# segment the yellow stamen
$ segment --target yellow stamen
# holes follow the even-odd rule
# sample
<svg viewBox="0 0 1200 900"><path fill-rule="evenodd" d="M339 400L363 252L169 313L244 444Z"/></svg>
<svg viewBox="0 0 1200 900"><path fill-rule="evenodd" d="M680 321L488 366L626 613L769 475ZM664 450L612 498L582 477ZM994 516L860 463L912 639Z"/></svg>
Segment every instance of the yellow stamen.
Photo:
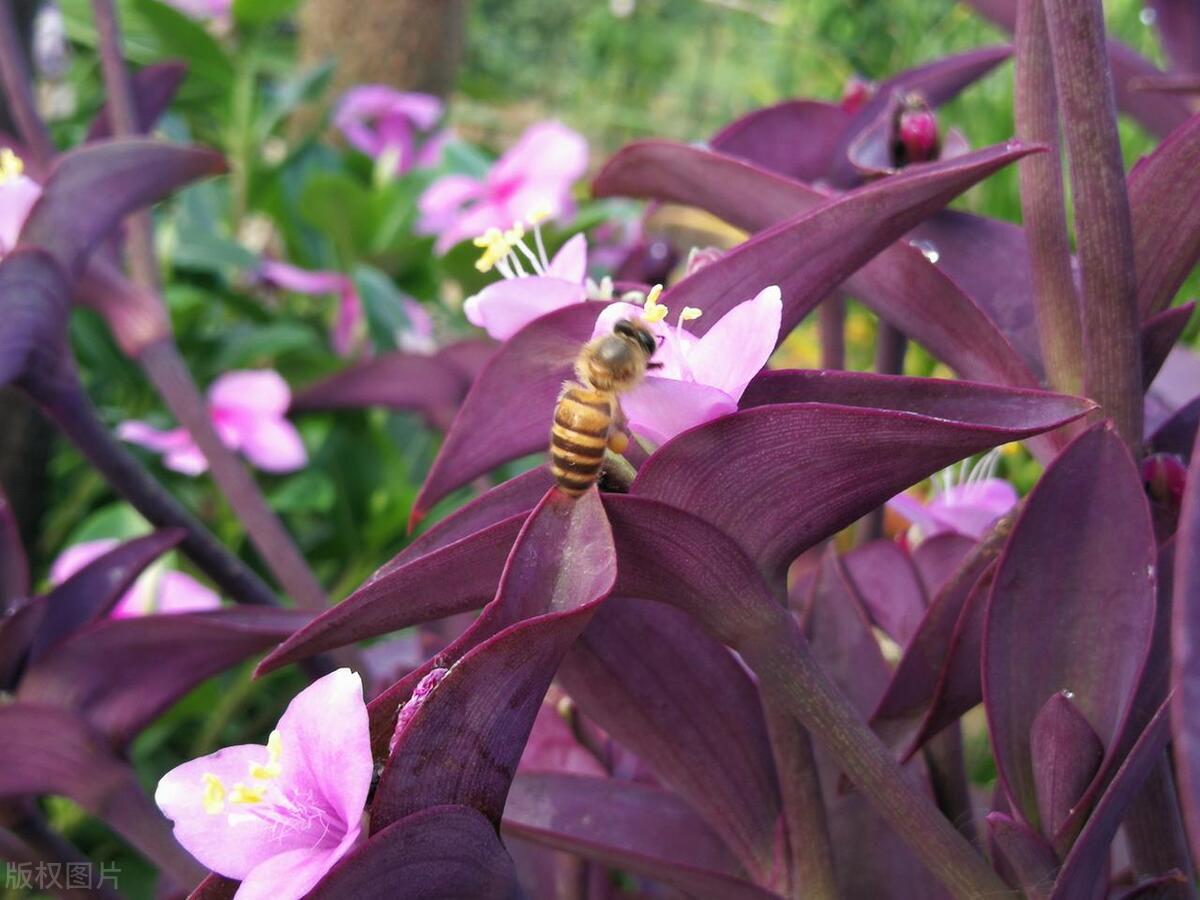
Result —
<svg viewBox="0 0 1200 900"><path fill-rule="evenodd" d="M526 221L532 228L551 218L552 213L547 207L538 207L528 212L526 216Z"/></svg>
<svg viewBox="0 0 1200 900"><path fill-rule="evenodd" d="M250 774L252 778L260 781L274 779L282 773L281 760L282 745L280 733L276 730L271 732L267 742L268 759L266 764L251 763L250 768Z"/></svg>
<svg viewBox="0 0 1200 900"><path fill-rule="evenodd" d="M1001 455L1008 457L1013 457L1019 454L1021 448L1019 442L1015 441L1004 444L1000 447Z"/></svg>
<svg viewBox="0 0 1200 900"><path fill-rule="evenodd" d="M667 307L659 303L658 299L661 294L663 289L661 284L656 284L649 292L645 300L643 318L644 321L651 324L659 322L665 319L668 314Z"/></svg>
<svg viewBox="0 0 1200 900"><path fill-rule="evenodd" d="M264 798L264 792L262 788L252 787L247 787L243 782L236 782L228 797L231 803L243 805L254 805L262 802Z"/></svg>
<svg viewBox="0 0 1200 900"><path fill-rule="evenodd" d="M24 171L24 164L22 159L9 148L1 148L0 153L0 184L13 180L21 176Z"/></svg>
<svg viewBox="0 0 1200 900"><path fill-rule="evenodd" d="M502 238L502 232L497 228L491 227L483 234L473 239L473 243L476 247L485 248L489 248Z"/></svg>
<svg viewBox="0 0 1200 900"><path fill-rule="evenodd" d="M524 226L519 221L514 223L512 227L503 233L503 240L510 245L515 245L524 238L525 234Z"/></svg>
<svg viewBox="0 0 1200 900"><path fill-rule="evenodd" d="M679 318L681 322L686 321L691 321L700 318L702 314L702 310L694 307L685 307L681 312Z"/></svg>
<svg viewBox="0 0 1200 900"><path fill-rule="evenodd" d="M218 814L224 810L226 790L220 778L213 773L206 773L202 776L203 786L203 803L206 813L213 815Z"/></svg>

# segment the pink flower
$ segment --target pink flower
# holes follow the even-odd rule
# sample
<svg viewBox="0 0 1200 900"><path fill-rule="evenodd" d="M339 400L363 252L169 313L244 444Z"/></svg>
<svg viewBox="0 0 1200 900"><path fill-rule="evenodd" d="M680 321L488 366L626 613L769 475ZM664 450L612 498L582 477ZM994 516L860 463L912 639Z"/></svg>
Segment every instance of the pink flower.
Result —
<svg viewBox="0 0 1200 900"><path fill-rule="evenodd" d="M155 566L143 573L115 605L110 614L114 619L158 613L169 614L205 611L219 608L221 604L217 594L184 573ZM119 540L107 538L78 543L66 548L53 562L50 573L51 585L58 586L91 562L118 546Z"/></svg>
<svg viewBox="0 0 1200 900"><path fill-rule="evenodd" d="M344 357L354 355L364 344L366 336L366 320L362 303L352 278L339 272L305 270L280 261L264 260L259 269L260 276L270 284L295 293L313 296L333 294L340 298L331 342L335 352Z"/></svg>
<svg viewBox="0 0 1200 900"><path fill-rule="evenodd" d="M385 159L394 173L398 175L410 169L417 161L415 132L429 132L443 114L443 104L437 97L421 93L402 93L380 83L353 87L343 94L333 118L334 125L340 129L350 144L373 159Z"/></svg>
<svg viewBox="0 0 1200 900"><path fill-rule="evenodd" d="M223 19L228 17L231 11L233 0L165 0L166 3L192 18L198 20Z"/></svg>
<svg viewBox="0 0 1200 900"><path fill-rule="evenodd" d="M491 228L504 229L537 211L568 215L572 210L571 187L586 171L588 156L587 146L582 136L558 122L549 121L536 124L528 129L513 147L497 160L482 180L459 174L446 175L433 182L419 200L420 218L418 229L421 233L439 235L436 246L440 254L463 240L484 233Z"/></svg>
<svg viewBox="0 0 1200 900"><path fill-rule="evenodd" d="M582 233L573 237L551 259L547 259L537 216L528 220L534 229L535 246L531 248L525 240L525 228L519 221L505 232L493 227L475 242L485 250L477 266L482 272L495 268L503 276L502 280L491 284L465 301L464 311L468 321L486 330L490 336L504 341L534 319L560 308L584 301L589 296L586 283L587 243Z"/></svg>
<svg viewBox="0 0 1200 900"><path fill-rule="evenodd" d="M292 398L287 383L273 370L246 370L226 373L213 382L208 393L210 415L225 445L239 451L254 465L263 471L281 473L298 470L307 463L307 454L299 433L285 417ZM197 475L207 470L207 461L185 428L162 431L142 421L126 421L119 426L117 432L120 438L163 454L165 467L190 475Z"/></svg>
<svg viewBox="0 0 1200 900"><path fill-rule="evenodd" d="M31 209L41 194L41 186L23 174L24 164L10 148L0 148L0 257L11 252L18 243L20 232Z"/></svg>
<svg viewBox="0 0 1200 900"><path fill-rule="evenodd" d="M993 477L1001 452L998 448L984 455L973 467L966 461L941 473L930 496L924 501L908 493L899 494L887 502L887 506L902 515L912 524L909 537L913 544L938 534L951 532L977 539L982 538L996 521L1014 506L1019 498L1015 488L1004 479Z"/></svg>
<svg viewBox="0 0 1200 900"><path fill-rule="evenodd" d="M363 817L373 771L367 715L360 676L345 667L317 680L293 699L265 745L237 745L183 764L162 776L154 800L173 825L177 841L203 865L224 876L242 881L235 897L239 900L295 900L306 895L341 858L364 838Z"/></svg>
<svg viewBox="0 0 1200 900"><path fill-rule="evenodd" d="M699 338L683 328L683 323L699 317L701 311L685 306L673 327L664 321L668 310L657 302L660 288L652 289L643 309L626 302L610 303L598 317L593 337L610 333L618 319L642 318L661 341L653 362L660 364L637 388L621 397L621 406L630 428L639 435L658 445L691 428L734 411L747 385L765 365L775 347L781 325L782 306L780 289L773 285L761 290L757 296L734 307Z"/></svg>

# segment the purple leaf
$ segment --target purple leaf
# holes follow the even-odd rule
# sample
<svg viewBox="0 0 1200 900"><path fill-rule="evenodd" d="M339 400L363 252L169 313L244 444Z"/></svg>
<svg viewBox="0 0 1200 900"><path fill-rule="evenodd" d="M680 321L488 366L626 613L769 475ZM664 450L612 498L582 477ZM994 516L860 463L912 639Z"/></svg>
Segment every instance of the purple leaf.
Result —
<svg viewBox="0 0 1200 900"><path fill-rule="evenodd" d="M1142 383L1147 391L1161 369L1171 351L1182 335L1197 304L1193 302L1170 308L1143 321L1141 328Z"/></svg>
<svg viewBox="0 0 1200 900"><path fill-rule="evenodd" d="M528 519L510 553L496 598L463 636L439 656L438 665L450 670L398 731L371 807L372 827L379 828L425 807L450 802L473 806L498 825L510 783L544 695L561 660L613 587L617 571L612 533L595 489L574 500L552 489Z"/></svg>
<svg viewBox="0 0 1200 900"><path fill-rule="evenodd" d="M126 742L171 704L202 681L282 640L310 618L312 613L276 608L240 607L202 613L161 615L105 620L75 633L58 645L53 653L30 665L21 682L18 694L22 700L70 709L87 720L117 745Z"/></svg>
<svg viewBox="0 0 1200 900"><path fill-rule="evenodd" d="M129 213L156 201L193 180L225 172L224 158L212 151L141 138L104 141L86 145L63 154L52 164L41 196L33 208L21 232L21 243L35 245L47 251L71 278L79 275L89 252Z"/></svg>
<svg viewBox="0 0 1200 900"><path fill-rule="evenodd" d="M926 603L925 591L911 561L895 542L888 540L876 540L856 549L842 557L842 563L853 586L876 624L901 646L906 646L915 633L925 613Z"/></svg>
<svg viewBox="0 0 1200 900"><path fill-rule="evenodd" d="M765 900L776 895L751 884L728 849L686 803L668 791L616 779L550 772L518 774L505 807L504 834L520 837L666 883L695 896Z"/></svg>
<svg viewBox="0 0 1200 900"><path fill-rule="evenodd" d="M712 149L749 162L793 179L810 182L823 180L833 165L843 132L854 117L839 106L812 100L790 100L776 105L756 110L732 122L716 134L708 143Z"/></svg>
<svg viewBox="0 0 1200 900"><path fill-rule="evenodd" d="M130 80L140 133L149 133L169 107L187 73L187 63L176 61L167 61L146 66L133 74ZM109 103L106 102L90 125L85 140L90 142L112 138Z"/></svg>
<svg viewBox="0 0 1200 900"><path fill-rule="evenodd" d="M1096 894L1097 873L1103 872L1110 846L1129 806L1152 770L1160 761L1171 736L1169 716L1170 698L1152 718L1132 748L1100 798L1065 860L1054 887L1050 900L1091 900Z"/></svg>
<svg viewBox="0 0 1200 900"><path fill-rule="evenodd" d="M771 371L760 375L745 392L743 410L686 432L660 448L640 470L631 493L660 500L693 512L735 537L771 578L780 579L789 564L806 548L846 526L904 488L971 454L1060 426L1086 411L1086 402L1060 395L957 382L840 372ZM737 470L729 471L726 460L739 459Z"/></svg>
<svg viewBox="0 0 1200 900"><path fill-rule="evenodd" d="M1012 871L1018 883L1030 900L1042 900L1049 896L1059 864L1053 849L1041 835L1004 813L992 812L986 817L989 836L997 855Z"/></svg>
<svg viewBox="0 0 1200 900"><path fill-rule="evenodd" d="M1197 157L1200 153L1200 117L1192 117L1168 136L1153 152L1139 161L1128 175L1128 191L1132 220L1137 279L1138 306L1142 317L1146 318L1167 308L1200 257L1200 190L1194 178Z"/></svg>
<svg viewBox="0 0 1200 900"><path fill-rule="evenodd" d="M1200 860L1200 786L1200 604L1195 601L1200 595L1200 453L1192 453L1176 541L1171 630L1171 683L1175 693L1170 716L1174 758L1181 807L1194 857Z"/></svg>
<svg viewBox="0 0 1200 900"><path fill-rule="evenodd" d="M952 268L960 258L966 263L949 278L941 265L931 265L921 250L904 241L888 247L848 278L845 288L967 378L1024 386L1036 385L1028 365L1008 341L1018 339L1028 361L1037 361L1037 338L1030 304L1014 303L1011 282L1023 269L1012 261L1012 253L1025 254L1023 235L1017 231L1018 244L1000 223L975 226L975 217L944 212L921 227L928 230L948 216L955 227L930 231L927 240L949 242L945 259ZM800 212L817 208L828 197L806 185L777 176L734 159L692 147L649 140L627 146L610 160L593 185L595 193L661 199L702 208L738 227L757 232ZM973 279L973 287L982 293L979 302L955 282L973 269L980 247L1000 239L1006 258L1005 265L980 267L981 275ZM959 249L956 234L969 226L971 233L982 227L987 242L972 240ZM976 303L992 299L987 313Z"/></svg>
<svg viewBox="0 0 1200 900"><path fill-rule="evenodd" d="M11 505L4 491L0 487L0 612L6 611L12 602L27 595L29 590L29 576L28 565L15 516Z"/></svg>
<svg viewBox="0 0 1200 900"><path fill-rule="evenodd" d="M361 900L392 900L400 889L405 900L437 900L456 897L490 900L513 900L522 896L511 859L487 819L475 810L463 806L447 805L422 809L377 831L370 839L347 854L307 896L312 900L352 897Z"/></svg>
<svg viewBox="0 0 1200 900"><path fill-rule="evenodd" d="M1039 820L1030 734L1036 715L1057 691L1068 691L1111 759L1120 729L1130 710L1151 640L1155 610L1155 540L1139 471L1110 426L1098 424L1073 442L1052 464L1027 499L1000 561L985 622L982 668L983 692L998 770L1016 810L1028 824ZM1086 814L1086 804L1076 804L1072 822Z"/></svg>
<svg viewBox="0 0 1200 900"><path fill-rule="evenodd" d="M662 302L674 309L692 305L706 313L692 328L699 335L737 304L756 295L765 285L778 284L783 293L784 310L781 334L788 334L817 304L870 259L978 181L1039 148L1012 144L977 151L950 161L913 166L898 175L866 185L762 231L715 262L696 271L666 291ZM606 173L602 172L596 183L603 184Z"/></svg>
<svg viewBox="0 0 1200 900"><path fill-rule="evenodd" d="M483 606L493 596L506 560L526 517L523 512L486 527L462 539L377 575L340 603L325 612L281 644L260 663L257 672L261 674L328 649Z"/></svg>
<svg viewBox="0 0 1200 900"><path fill-rule="evenodd" d="M1101 406L1131 448L1140 444L1142 425L1142 400L1136 276L1131 218L1112 89L1112 72L1107 60L1101 0L1044 0L1068 159L1081 278L1080 310L1084 337L1084 392Z"/></svg>
<svg viewBox="0 0 1200 900"><path fill-rule="evenodd" d="M174 840L171 826L139 786L134 770L115 756L100 735L75 714L66 710L18 702L0 706L0 731L5 737L0 743L0 797L8 798L51 793L67 797L94 815L100 817L162 869L183 884L195 884L205 872Z"/></svg>
<svg viewBox="0 0 1200 900"><path fill-rule="evenodd" d="M945 532L921 541L913 552L913 562L926 592L930 597L935 596L945 584L957 571L977 543L974 539L954 532Z"/></svg>
<svg viewBox="0 0 1200 900"><path fill-rule="evenodd" d="M395 351L359 363L298 391L290 409L295 412L316 410L358 408L378 406L397 411L419 412L431 426L441 429L449 427L474 377L456 361L453 345L434 355L424 355ZM489 342L471 341L487 349L489 355L495 348Z"/></svg>
<svg viewBox="0 0 1200 900"><path fill-rule="evenodd" d="M502 463L547 447L554 403L583 344L590 339L599 310L596 304L577 304L543 316L506 341L485 366L467 394L414 505L413 518L419 522L433 505L452 491Z"/></svg>
<svg viewBox="0 0 1200 900"><path fill-rule="evenodd" d="M1163 138L1190 117L1191 112L1186 103L1177 98L1156 96L1137 90L1136 82L1147 77L1160 76L1161 72L1154 64L1120 41L1108 41L1108 48L1117 100L1121 109L1153 133ZM1017 0L966 0L980 15L1009 32L1014 31L1017 14Z"/></svg>
<svg viewBox="0 0 1200 900"><path fill-rule="evenodd" d="M1190 459L1198 428L1200 428L1200 396L1179 409L1155 430L1149 441L1148 451L1174 453L1186 461Z"/></svg>
<svg viewBox="0 0 1200 900"><path fill-rule="evenodd" d="M557 677L564 690L577 702L583 713L644 762L719 833L752 873L765 877L773 861L780 802L769 740L755 686L731 654L681 611L658 604L615 597L600 610L564 660Z"/></svg>
<svg viewBox="0 0 1200 900"><path fill-rule="evenodd" d="M8 385L35 371L57 371L61 365L61 358L65 352L65 331L69 294L69 288L60 270L49 255L37 248L19 248L0 261L0 303L4 324L0 332L0 385Z"/></svg>
<svg viewBox="0 0 1200 900"><path fill-rule="evenodd" d="M182 529L164 529L143 537L125 542L91 562L36 602L40 609L37 614L40 621L35 639L30 650L30 664L35 663L58 643L72 635L88 622L106 615L145 569L164 553L177 545L184 535Z"/></svg>
<svg viewBox="0 0 1200 900"><path fill-rule="evenodd" d="M1075 704L1069 691L1059 691L1051 696L1033 720L1029 740L1038 813L1042 831L1050 835L1056 834L1063 825L1098 771L1104 756L1104 746Z"/></svg>

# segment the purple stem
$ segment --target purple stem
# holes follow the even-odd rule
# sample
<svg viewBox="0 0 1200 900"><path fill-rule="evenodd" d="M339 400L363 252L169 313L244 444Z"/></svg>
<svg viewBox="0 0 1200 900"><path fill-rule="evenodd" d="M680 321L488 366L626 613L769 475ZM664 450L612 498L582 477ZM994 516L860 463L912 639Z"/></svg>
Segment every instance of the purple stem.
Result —
<svg viewBox="0 0 1200 900"><path fill-rule="evenodd" d="M733 630L743 632L734 646L758 677L765 702L795 717L834 754L846 775L867 795L880 815L908 842L913 851L956 897L1002 896L1010 892L967 841L911 781L889 751L858 715L851 702L820 668L794 618L780 607L767 616L755 616L755 623L728 621L743 611L727 608L716 613L725 620L716 627L728 637Z"/></svg>
<svg viewBox="0 0 1200 900"><path fill-rule="evenodd" d="M793 717L767 703L765 710L783 803L783 814L786 825L787 852L789 864L787 897L794 899L835 900L839 896L834 865L834 855L819 775L810 735Z"/></svg>
<svg viewBox="0 0 1200 900"><path fill-rule="evenodd" d="M301 608L320 610L328 606L325 593L282 524L270 509L252 476L221 440L207 412L206 404L171 337L167 336L143 348L137 358L172 412L194 439L209 464L215 481L243 524L261 556L285 590ZM118 20L113 0L93 0L92 4L100 43L101 61L108 95L111 127L115 136L132 136L140 133L138 116L131 83L122 52ZM159 275L155 256L153 227L149 212L139 213L129 219L129 258L134 282L146 292L157 296Z"/></svg>
<svg viewBox="0 0 1200 900"><path fill-rule="evenodd" d="M131 81L124 63L119 26L113 0L91 0L99 42L100 59L108 101L109 121L112 134L117 137L132 137L141 134ZM142 210L128 216L126 231L129 261L134 281L146 290L158 292L159 287L159 275L154 248L153 222L149 210Z"/></svg>
<svg viewBox="0 0 1200 900"><path fill-rule="evenodd" d="M236 602L265 606L278 605L277 599L269 587L240 560L231 554L189 511L164 489L110 433L98 416L75 375L58 378L53 391L40 386L31 391L31 396L85 456L121 495L155 527L180 527L188 533L180 546L189 558Z"/></svg>
<svg viewBox="0 0 1200 900"><path fill-rule="evenodd" d="M928 766L936 801L946 818L953 823L964 837L973 843L979 843L974 821L974 813L968 785L960 724L956 723L930 739L924 748L924 757Z"/></svg>
<svg viewBox="0 0 1200 900"><path fill-rule="evenodd" d="M174 415L193 437L209 464L213 477L239 518L264 561L299 607L323 611L327 606L326 596L282 524L268 506L253 478L242 464L223 444L208 414L205 402L197 389L173 340L168 337L149 344L139 354L138 361Z"/></svg>
<svg viewBox="0 0 1200 900"><path fill-rule="evenodd" d="M1084 383L1086 395L1100 404L1136 457L1140 456L1143 413L1136 280L1130 211L1117 125L1112 73L1108 60L1101 0L1044 0L1055 74L1067 142L1083 290Z"/></svg>
<svg viewBox="0 0 1200 900"><path fill-rule="evenodd" d="M840 293L835 293L820 305L818 315L821 355L820 365L822 369L845 369L845 337L846 303L845 297Z"/></svg>
<svg viewBox="0 0 1200 900"><path fill-rule="evenodd" d="M1131 805L1124 821L1124 826L1129 843L1135 875L1153 877L1175 870L1184 874L1187 883L1165 886L1156 896L1167 898L1194 898L1195 893L1190 886L1196 882L1182 820L1175 782L1166 752L1147 778L1143 786Z"/></svg>
<svg viewBox="0 0 1200 900"><path fill-rule="evenodd" d="M1083 343L1078 300L1071 268L1071 251L1065 204L1053 59L1043 0L1020 0L1015 34L1016 50L1014 101L1017 139L1049 146L1050 152L1029 156L1018 163L1022 211L1031 260L1038 331L1050 387L1062 392L1078 395L1083 389L1082 352Z"/></svg>
<svg viewBox="0 0 1200 900"><path fill-rule="evenodd" d="M48 132L37 111L32 90L32 81L15 19L12 0L0 3L0 78L3 82L10 113L19 132L26 151L32 158L38 170L43 171L56 153Z"/></svg>

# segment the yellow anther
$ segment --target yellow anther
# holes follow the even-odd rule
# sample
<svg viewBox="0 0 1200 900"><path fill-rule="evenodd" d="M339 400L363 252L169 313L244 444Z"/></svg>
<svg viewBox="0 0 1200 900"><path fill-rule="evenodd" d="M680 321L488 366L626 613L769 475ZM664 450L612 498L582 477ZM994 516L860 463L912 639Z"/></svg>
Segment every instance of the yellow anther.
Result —
<svg viewBox="0 0 1200 900"><path fill-rule="evenodd" d="M220 778L213 773L206 773L202 776L203 786L203 803L206 813L213 815L218 814L224 810L226 790Z"/></svg>
<svg viewBox="0 0 1200 900"><path fill-rule="evenodd" d="M13 180L21 176L24 171L24 164L22 159L9 148L1 148L0 153L0 184Z"/></svg>
<svg viewBox="0 0 1200 900"><path fill-rule="evenodd" d="M700 318L702 314L702 310L694 307L685 307L681 312L679 317L680 321L691 321Z"/></svg>
<svg viewBox="0 0 1200 900"><path fill-rule="evenodd" d="M489 248L503 237L502 232L497 227L491 227L483 234L473 239L473 243L476 247L485 248Z"/></svg>
<svg viewBox="0 0 1200 900"><path fill-rule="evenodd" d="M475 265L476 269L482 273L488 272L511 252L511 248L502 235L487 247Z"/></svg>
<svg viewBox="0 0 1200 900"><path fill-rule="evenodd" d="M529 211L526 217L526 221L531 227L535 227L545 221L552 217L552 213L547 207L539 207Z"/></svg>
<svg viewBox="0 0 1200 900"><path fill-rule="evenodd" d="M266 764L251 763L250 768L250 774L253 779L260 780L269 780L277 777L282 773L281 759L282 745L280 733L276 730L271 732L267 742L268 758Z"/></svg>
<svg viewBox="0 0 1200 900"><path fill-rule="evenodd" d="M247 787L243 782L237 782L234 786L229 795L229 799L231 803L243 805L254 805L262 802L264 798L264 792L262 788L252 787Z"/></svg>
<svg viewBox="0 0 1200 900"><path fill-rule="evenodd" d="M661 284L656 284L649 292L645 300L643 318L645 322L653 324L664 320L668 314L667 307L659 303L658 299L661 294L663 289Z"/></svg>
<svg viewBox="0 0 1200 900"><path fill-rule="evenodd" d="M1020 443L1016 441L1012 441L1001 446L1000 449L1002 455L1010 458L1020 454Z"/></svg>
<svg viewBox="0 0 1200 900"><path fill-rule="evenodd" d="M503 240L510 245L514 245L521 241L525 235L525 229L520 221L514 223L512 227L503 233Z"/></svg>

